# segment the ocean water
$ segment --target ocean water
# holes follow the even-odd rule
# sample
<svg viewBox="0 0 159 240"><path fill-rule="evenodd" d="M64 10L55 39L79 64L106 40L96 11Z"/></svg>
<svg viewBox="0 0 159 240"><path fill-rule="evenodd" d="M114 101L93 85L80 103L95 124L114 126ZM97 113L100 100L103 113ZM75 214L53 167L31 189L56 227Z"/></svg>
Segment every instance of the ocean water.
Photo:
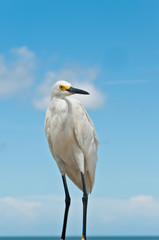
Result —
<svg viewBox="0 0 159 240"><path fill-rule="evenodd" d="M109 236L103 237L105 236L101 237L96 237L98 236L90 237L88 235L87 240L159 240L159 236L137 236L135 237L129 236L111 237L113 236L107 237ZM17 236L19 237L0 237L0 240L60 240L60 237L21 237ZM81 240L81 237L67 237L66 240Z"/></svg>

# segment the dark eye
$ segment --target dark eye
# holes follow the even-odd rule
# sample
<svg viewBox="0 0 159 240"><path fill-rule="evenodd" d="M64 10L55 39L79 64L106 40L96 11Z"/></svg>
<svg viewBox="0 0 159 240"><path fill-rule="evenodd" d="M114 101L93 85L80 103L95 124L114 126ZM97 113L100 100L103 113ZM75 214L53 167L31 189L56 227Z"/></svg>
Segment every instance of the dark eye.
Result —
<svg viewBox="0 0 159 240"><path fill-rule="evenodd" d="M59 87L62 91L63 87L61 84Z"/></svg>

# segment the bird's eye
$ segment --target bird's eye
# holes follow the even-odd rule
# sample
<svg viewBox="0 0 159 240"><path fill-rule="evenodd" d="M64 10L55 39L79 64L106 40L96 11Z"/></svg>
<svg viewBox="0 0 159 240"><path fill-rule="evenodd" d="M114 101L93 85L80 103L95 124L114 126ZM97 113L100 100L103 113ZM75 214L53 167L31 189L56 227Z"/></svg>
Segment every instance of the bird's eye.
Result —
<svg viewBox="0 0 159 240"><path fill-rule="evenodd" d="M61 85L58 87L62 90L63 90L63 86Z"/></svg>

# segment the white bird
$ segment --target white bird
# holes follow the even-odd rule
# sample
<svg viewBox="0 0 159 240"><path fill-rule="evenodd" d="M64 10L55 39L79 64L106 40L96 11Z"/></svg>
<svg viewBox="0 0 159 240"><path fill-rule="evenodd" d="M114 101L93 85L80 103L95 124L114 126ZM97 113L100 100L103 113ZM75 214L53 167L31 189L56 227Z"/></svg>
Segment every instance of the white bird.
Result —
<svg viewBox="0 0 159 240"><path fill-rule="evenodd" d="M50 150L57 164L62 176L66 198L65 199L66 204L64 218L61 240L65 240L66 227L67 223L68 212L70 204L70 197L67 185L66 180L65 174L72 180L77 187L83 191L83 225L82 240L86 240L86 227L87 205L88 195L92 190L94 184L96 164L97 160L97 151L98 141L93 123L86 111L79 101L68 96L76 93L79 94L90 94L83 90L71 87L71 84L65 81L59 81L55 83L52 89L51 98L51 102L46 112L45 123L45 130Z"/></svg>

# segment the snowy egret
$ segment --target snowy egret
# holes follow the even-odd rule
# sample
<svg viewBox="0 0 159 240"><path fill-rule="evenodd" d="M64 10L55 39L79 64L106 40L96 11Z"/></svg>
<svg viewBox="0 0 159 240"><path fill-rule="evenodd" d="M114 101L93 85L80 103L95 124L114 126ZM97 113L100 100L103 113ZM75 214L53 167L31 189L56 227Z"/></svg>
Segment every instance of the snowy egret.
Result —
<svg viewBox="0 0 159 240"><path fill-rule="evenodd" d="M94 185L95 173L97 158L97 151L98 141L93 123L89 116L84 108L78 100L67 96L77 93L78 94L90 94L83 90L71 87L71 84L65 81L59 81L55 83L52 89L51 96L51 102L46 112L45 123L45 130L50 150L56 162L61 173L65 192L65 203L66 203L64 216L63 227L62 231L61 240L65 240L66 227L69 208L71 199L69 193L66 180L65 174L72 180L77 187L83 191L83 195L82 199L83 203L83 221L82 240L86 240L86 227L87 207L88 195L91 191Z"/></svg>

